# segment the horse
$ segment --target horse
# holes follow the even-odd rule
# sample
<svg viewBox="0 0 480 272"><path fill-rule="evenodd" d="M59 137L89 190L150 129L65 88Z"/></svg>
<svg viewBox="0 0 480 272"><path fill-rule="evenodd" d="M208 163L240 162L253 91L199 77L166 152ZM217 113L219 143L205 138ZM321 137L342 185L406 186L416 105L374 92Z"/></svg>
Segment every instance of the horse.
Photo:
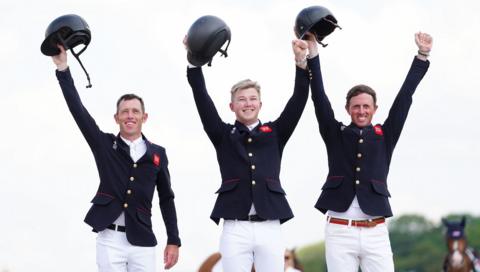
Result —
<svg viewBox="0 0 480 272"><path fill-rule="evenodd" d="M445 258L443 267L445 272L469 272L474 271L472 259L468 256L467 251L467 240L464 231L466 221L465 217L462 217L461 221L449 221L445 219L442 219L443 224L447 229L445 237L447 243L448 253Z"/></svg>

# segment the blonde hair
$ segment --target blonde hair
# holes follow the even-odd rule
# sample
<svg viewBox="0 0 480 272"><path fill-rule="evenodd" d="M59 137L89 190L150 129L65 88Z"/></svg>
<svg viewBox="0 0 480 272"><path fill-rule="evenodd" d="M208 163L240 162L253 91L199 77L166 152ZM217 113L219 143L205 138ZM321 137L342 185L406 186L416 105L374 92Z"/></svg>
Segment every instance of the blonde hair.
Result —
<svg viewBox="0 0 480 272"><path fill-rule="evenodd" d="M253 81L249 79L244 79L246 80L242 80L232 86L231 91L231 100L232 102L235 94L237 91L242 90L250 88L255 88L258 93L259 98L260 98L261 92L261 88L259 84L255 81Z"/></svg>

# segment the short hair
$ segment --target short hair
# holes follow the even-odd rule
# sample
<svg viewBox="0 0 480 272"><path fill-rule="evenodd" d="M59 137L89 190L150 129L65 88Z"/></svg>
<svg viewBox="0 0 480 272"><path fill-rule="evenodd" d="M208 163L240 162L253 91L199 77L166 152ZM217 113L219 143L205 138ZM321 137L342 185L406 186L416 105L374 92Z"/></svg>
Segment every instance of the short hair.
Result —
<svg viewBox="0 0 480 272"><path fill-rule="evenodd" d="M242 80L232 86L231 91L231 100L232 102L235 94L237 91L242 90L250 88L255 88L258 93L260 99L261 92L261 88L259 84L255 81L253 81L249 79L244 79L246 80Z"/></svg>
<svg viewBox="0 0 480 272"><path fill-rule="evenodd" d="M348 109L350 102L351 98L361 94L364 93L371 95L373 99L374 105L376 105L377 98L376 97L376 92L370 87L366 85L361 84L353 87L348 91L346 98L346 106Z"/></svg>
<svg viewBox="0 0 480 272"><path fill-rule="evenodd" d="M137 95L131 93L129 94L125 94L123 95L118 99L116 104L117 112L118 113L119 106L122 101L134 100L135 99L139 100L140 102L143 113L145 113L145 107L143 99Z"/></svg>

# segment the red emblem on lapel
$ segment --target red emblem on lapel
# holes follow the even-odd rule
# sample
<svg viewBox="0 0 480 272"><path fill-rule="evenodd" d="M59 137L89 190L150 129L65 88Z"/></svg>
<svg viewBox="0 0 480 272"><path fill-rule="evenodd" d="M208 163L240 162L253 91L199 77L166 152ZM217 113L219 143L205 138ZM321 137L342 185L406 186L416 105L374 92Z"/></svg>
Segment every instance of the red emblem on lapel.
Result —
<svg viewBox="0 0 480 272"><path fill-rule="evenodd" d="M160 159L159 155L155 154L153 156L153 163L157 166L161 165L160 164Z"/></svg>
<svg viewBox="0 0 480 272"><path fill-rule="evenodd" d="M374 125L374 130L375 134L382 136L383 136L383 131L381 125L376 125L375 127Z"/></svg>
<svg viewBox="0 0 480 272"><path fill-rule="evenodd" d="M261 127L260 125L259 130L265 133L273 132L272 131L272 130L269 126L265 125L262 126Z"/></svg>

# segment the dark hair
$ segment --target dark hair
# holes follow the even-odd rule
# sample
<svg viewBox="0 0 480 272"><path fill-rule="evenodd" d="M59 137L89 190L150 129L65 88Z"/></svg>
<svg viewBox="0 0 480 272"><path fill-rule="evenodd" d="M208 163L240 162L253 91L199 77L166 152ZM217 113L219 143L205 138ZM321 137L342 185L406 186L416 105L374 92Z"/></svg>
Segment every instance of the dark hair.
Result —
<svg viewBox="0 0 480 272"><path fill-rule="evenodd" d="M350 103L351 98L361 94L364 93L371 95L373 99L374 105L376 105L377 98L376 97L376 92L370 87L366 85L361 84L353 87L348 91L346 98L346 105L348 109L348 107Z"/></svg>
<svg viewBox="0 0 480 272"><path fill-rule="evenodd" d="M136 99L140 101L141 107L143 112L145 113L145 109L144 102L142 98L134 94L124 94L118 99L116 105L117 111L118 113L118 110L119 106L122 101L126 101Z"/></svg>

